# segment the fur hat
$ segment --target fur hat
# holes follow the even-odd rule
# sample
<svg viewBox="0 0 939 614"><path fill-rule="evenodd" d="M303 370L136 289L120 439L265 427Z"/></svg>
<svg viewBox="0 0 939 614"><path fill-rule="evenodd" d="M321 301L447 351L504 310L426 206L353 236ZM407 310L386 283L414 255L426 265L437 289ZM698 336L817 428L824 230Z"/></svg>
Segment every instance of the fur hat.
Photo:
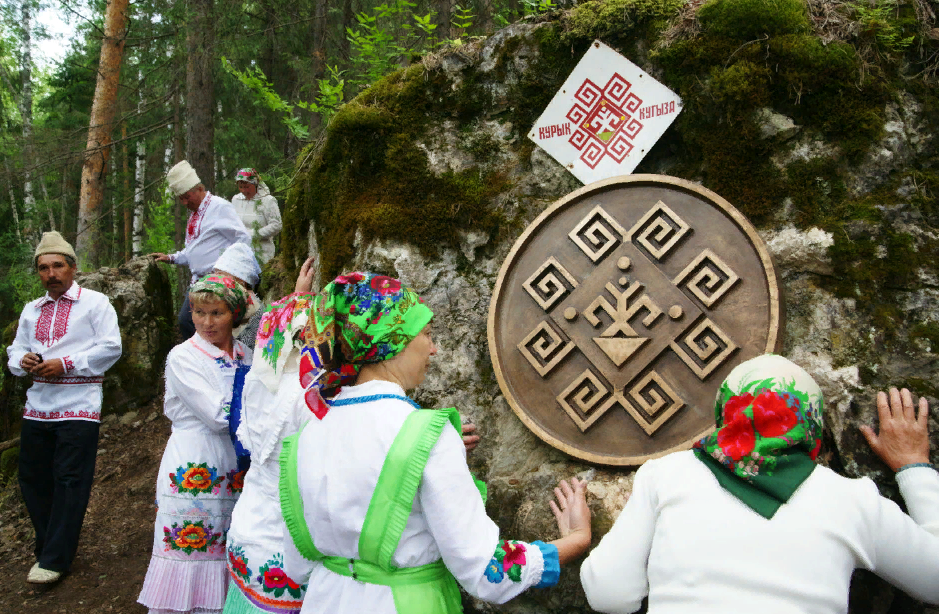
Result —
<svg viewBox="0 0 939 614"><path fill-rule="evenodd" d="M170 191L177 197L197 186L201 181L192 166L186 160L182 160L170 169L167 175L167 180Z"/></svg>
<svg viewBox="0 0 939 614"><path fill-rule="evenodd" d="M246 282L253 287L258 283L261 271L253 250L246 243L234 243L225 250L215 263L215 269L225 272Z"/></svg>
<svg viewBox="0 0 939 614"><path fill-rule="evenodd" d="M59 254L68 256L77 261L76 254L72 246L63 237L58 231L51 231L43 233L42 237L36 248L34 255L34 260L42 255L49 254Z"/></svg>

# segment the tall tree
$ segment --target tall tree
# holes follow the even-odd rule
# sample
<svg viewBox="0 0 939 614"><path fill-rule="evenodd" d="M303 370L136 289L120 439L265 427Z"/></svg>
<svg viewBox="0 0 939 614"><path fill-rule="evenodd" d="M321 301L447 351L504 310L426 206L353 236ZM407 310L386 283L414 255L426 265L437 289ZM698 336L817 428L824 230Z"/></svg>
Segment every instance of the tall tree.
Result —
<svg viewBox="0 0 939 614"><path fill-rule="evenodd" d="M20 111L22 124L24 168L28 168L32 161L31 157L32 129L33 122L32 117L33 98L32 93L32 58L31 49L32 19L32 6L33 0L22 0L21 9L21 29L22 33L20 61L21 92L20 101ZM24 202L28 219L35 206L35 198L33 192L30 170L24 170Z"/></svg>
<svg viewBox="0 0 939 614"><path fill-rule="evenodd" d="M187 40L188 56L186 86L186 113L187 117L186 144L186 158L196 171L206 188L211 191L215 189L214 138L214 116L215 102L213 69L214 59L214 0L192 0Z"/></svg>
<svg viewBox="0 0 939 614"><path fill-rule="evenodd" d="M116 98L126 35L128 0L109 0L105 15L105 27L95 91L92 107L80 189L78 231L76 242L76 251L81 261L97 263L100 256L98 249L99 229L96 219L103 197L106 165L110 152L112 123L117 106Z"/></svg>

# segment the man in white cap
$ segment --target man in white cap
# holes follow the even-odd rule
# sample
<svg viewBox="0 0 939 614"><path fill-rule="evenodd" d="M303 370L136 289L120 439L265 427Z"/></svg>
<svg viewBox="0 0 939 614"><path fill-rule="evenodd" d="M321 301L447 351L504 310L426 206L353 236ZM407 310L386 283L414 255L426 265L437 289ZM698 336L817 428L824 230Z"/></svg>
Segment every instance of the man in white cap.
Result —
<svg viewBox="0 0 939 614"><path fill-rule="evenodd" d="M154 253L149 255L159 261L189 266L192 276L190 284L211 272L216 261L225 249L236 242L250 245L251 236L230 202L207 191L192 166L184 159L169 170L167 177L170 191L191 211L188 221L184 248L174 254ZM178 317L178 325L183 338L187 339L195 333L187 293Z"/></svg>
<svg viewBox="0 0 939 614"><path fill-rule="evenodd" d="M45 232L35 252L35 266L47 294L23 307L14 343L8 347L9 369L17 377L32 376L21 427L18 482L36 533L35 554L37 561L28 574L27 582L46 584L55 582L68 571L76 552L94 475L100 421L103 374L120 358L122 351L117 315L106 295L78 285L73 279L76 272L75 249L57 232Z"/></svg>

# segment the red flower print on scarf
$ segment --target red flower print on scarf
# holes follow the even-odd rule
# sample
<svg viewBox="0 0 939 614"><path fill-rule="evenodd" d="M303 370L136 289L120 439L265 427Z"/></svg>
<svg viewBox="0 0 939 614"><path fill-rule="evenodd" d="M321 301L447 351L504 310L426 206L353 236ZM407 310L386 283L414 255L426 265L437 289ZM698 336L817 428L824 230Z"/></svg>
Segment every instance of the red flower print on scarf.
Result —
<svg viewBox="0 0 939 614"><path fill-rule="evenodd" d="M370 282L371 288L380 294L385 295L395 294L401 290L401 284L399 280L385 276L374 276Z"/></svg>
<svg viewBox="0 0 939 614"><path fill-rule="evenodd" d="M364 279L364 275L358 272L354 272L347 275L337 277L334 282L338 284L356 284Z"/></svg>
<svg viewBox="0 0 939 614"><path fill-rule="evenodd" d="M723 424L728 424L734 421L737 415L737 413L747 408L752 403L754 398L751 394L747 393L742 395L730 397L724 405L723 420Z"/></svg>
<svg viewBox="0 0 939 614"><path fill-rule="evenodd" d="M753 401L753 408L754 426L762 437L778 437L786 433L794 427L798 421L796 414L776 392L770 391L764 391Z"/></svg>
<svg viewBox="0 0 939 614"><path fill-rule="evenodd" d="M503 569L507 572L515 563L523 567L526 563L526 550L523 544L514 544L508 541L504 541L503 546L505 553L502 563L503 563Z"/></svg>
<svg viewBox="0 0 939 614"><path fill-rule="evenodd" d="M814 461L817 457L820 451L821 445L821 439L815 439L815 445L813 449L809 454L810 458Z"/></svg>
<svg viewBox="0 0 939 614"><path fill-rule="evenodd" d="M724 454L736 461L749 454L753 450L755 443L755 435L749 419L745 414L738 412L736 419L725 425L718 431L717 442Z"/></svg>

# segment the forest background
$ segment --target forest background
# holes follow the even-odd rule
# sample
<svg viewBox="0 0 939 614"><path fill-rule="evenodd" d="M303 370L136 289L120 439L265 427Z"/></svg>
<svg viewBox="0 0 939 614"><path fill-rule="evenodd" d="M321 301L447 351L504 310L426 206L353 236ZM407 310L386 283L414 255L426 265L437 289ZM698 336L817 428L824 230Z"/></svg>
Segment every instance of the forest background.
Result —
<svg viewBox="0 0 939 614"><path fill-rule="evenodd" d="M0 275L0 351L11 342L22 305L43 293L32 264L32 251L43 231L58 230L77 247L82 270L118 265L137 255L182 248L187 211L166 193L165 174L172 165L185 158L192 162L209 190L229 199L238 191L233 177L238 168L255 167L281 204L292 179L295 155L308 143L319 139L335 109L385 74L419 60L427 52L464 44L528 15L560 8L549 0L257 0L0 0ZM76 32L62 61L36 66L36 45L48 36L36 19L37 12L50 8L74 25ZM179 290L189 274L167 266Z"/></svg>

